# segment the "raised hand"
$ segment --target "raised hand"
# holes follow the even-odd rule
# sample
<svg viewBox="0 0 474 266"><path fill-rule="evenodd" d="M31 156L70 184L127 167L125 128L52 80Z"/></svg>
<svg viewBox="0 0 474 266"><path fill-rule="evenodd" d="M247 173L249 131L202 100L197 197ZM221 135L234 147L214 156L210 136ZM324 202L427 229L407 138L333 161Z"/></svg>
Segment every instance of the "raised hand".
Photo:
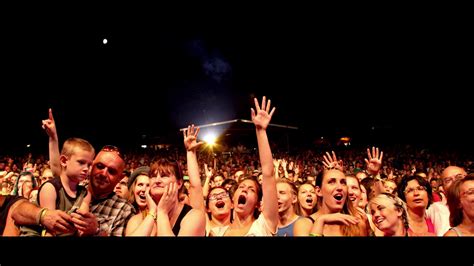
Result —
<svg viewBox="0 0 474 266"><path fill-rule="evenodd" d="M273 159L273 162L274 168L278 169L280 164L280 160Z"/></svg>
<svg viewBox="0 0 474 266"><path fill-rule="evenodd" d="M42 120L42 127L46 132L50 138L57 139L57 132L54 118L52 113L52 109L50 107L49 110L49 115L48 119Z"/></svg>
<svg viewBox="0 0 474 266"><path fill-rule="evenodd" d="M206 178L211 178L213 175L213 171L212 167L210 170L207 164L205 162L204 166L205 174Z"/></svg>
<svg viewBox="0 0 474 266"><path fill-rule="evenodd" d="M371 155L370 150L371 149L367 148L368 159L365 159L365 161L367 165L367 171L371 174L377 174L382 166L383 152L380 152L379 154L379 148L372 147L372 153Z"/></svg>
<svg viewBox="0 0 474 266"><path fill-rule="evenodd" d="M264 95L263 98L261 107L261 109L257 99L255 97L254 99L256 111L252 108L251 109L251 117L253 122L258 130L266 130L267 127L271 120L273 114L276 108L274 107L270 113L271 104L271 100L266 101L266 97Z"/></svg>
<svg viewBox="0 0 474 266"><path fill-rule="evenodd" d="M184 140L184 144L187 151L197 151L195 150L205 142L197 142L197 138L200 128L198 127L194 128L196 127L193 125L190 126L189 125L187 130L186 128L183 132Z"/></svg>
<svg viewBox="0 0 474 266"><path fill-rule="evenodd" d="M337 169L343 172L343 161L341 160L338 161L336 155L334 151L332 151L332 158L328 151L325 156L323 153L323 159L324 159L323 163L326 169Z"/></svg>
<svg viewBox="0 0 474 266"><path fill-rule="evenodd" d="M155 202L151 196L150 193L150 187L147 187L146 190L145 194L146 196L146 202L148 210L153 213L156 213L156 210L157 206Z"/></svg>

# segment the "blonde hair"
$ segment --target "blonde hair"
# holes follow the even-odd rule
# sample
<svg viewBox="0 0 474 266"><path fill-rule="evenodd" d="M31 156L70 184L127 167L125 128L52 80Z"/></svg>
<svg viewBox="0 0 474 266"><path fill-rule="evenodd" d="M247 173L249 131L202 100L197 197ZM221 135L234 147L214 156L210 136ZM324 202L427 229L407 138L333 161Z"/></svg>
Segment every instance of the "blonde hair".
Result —
<svg viewBox="0 0 474 266"><path fill-rule="evenodd" d="M380 194L376 196L369 201L368 206L370 206L370 204L375 204L380 205L380 199L387 199L391 202L392 202L396 209L401 211L402 213L402 219L405 229L409 229L409 226L406 203L398 197L393 195L393 194L383 192L383 193Z"/></svg>
<svg viewBox="0 0 474 266"><path fill-rule="evenodd" d="M79 148L83 150L91 152L95 155L95 150L91 144L86 140L79 138L69 138L64 142L61 154L67 157L69 157L74 154L74 150L75 148Z"/></svg>

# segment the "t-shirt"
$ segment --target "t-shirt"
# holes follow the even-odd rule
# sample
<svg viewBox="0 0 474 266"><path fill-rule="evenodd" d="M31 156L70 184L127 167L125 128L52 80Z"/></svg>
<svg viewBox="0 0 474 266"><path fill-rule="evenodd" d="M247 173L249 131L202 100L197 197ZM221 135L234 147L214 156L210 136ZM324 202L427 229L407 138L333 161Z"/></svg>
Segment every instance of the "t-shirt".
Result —
<svg viewBox="0 0 474 266"><path fill-rule="evenodd" d="M428 218L433 222L434 228L435 231L437 236L442 236L450 229L450 225L449 221L450 213L449 208L442 202L436 202L432 204L431 204L429 208L427 209L426 214L427 218Z"/></svg>
<svg viewBox="0 0 474 266"><path fill-rule="evenodd" d="M278 230L278 227L275 232L272 232L272 231L268 225L263 214L261 213L258 218L252 224L249 230L244 236L273 236L277 234ZM229 225L221 227L215 227L211 229L211 233L214 236L224 236L225 232L229 229Z"/></svg>

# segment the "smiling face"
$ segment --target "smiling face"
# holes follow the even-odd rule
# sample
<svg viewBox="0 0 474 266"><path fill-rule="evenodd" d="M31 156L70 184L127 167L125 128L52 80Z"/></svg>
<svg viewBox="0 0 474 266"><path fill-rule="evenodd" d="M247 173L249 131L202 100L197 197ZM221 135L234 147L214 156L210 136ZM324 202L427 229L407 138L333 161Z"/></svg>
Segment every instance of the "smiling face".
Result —
<svg viewBox="0 0 474 266"><path fill-rule="evenodd" d="M333 169L325 172L322 177L322 183L316 191L318 196L322 198L322 208L328 210L330 214L342 211L345 202L347 198L348 191L346 179L345 174L338 170Z"/></svg>
<svg viewBox="0 0 474 266"><path fill-rule="evenodd" d="M396 207L393 200L386 196L382 194L372 199L369 204L370 212L372 216L372 221L376 227L387 235L392 235L396 233L400 228L403 224L402 216L403 212L402 209Z"/></svg>

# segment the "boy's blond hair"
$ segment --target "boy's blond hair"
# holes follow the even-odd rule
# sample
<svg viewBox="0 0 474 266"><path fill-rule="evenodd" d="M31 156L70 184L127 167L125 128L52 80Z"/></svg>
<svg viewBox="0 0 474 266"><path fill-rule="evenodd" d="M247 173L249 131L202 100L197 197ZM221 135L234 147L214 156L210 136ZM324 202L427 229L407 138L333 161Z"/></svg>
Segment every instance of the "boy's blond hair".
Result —
<svg viewBox="0 0 474 266"><path fill-rule="evenodd" d="M79 138L69 138L64 142L61 154L62 155L69 157L74 154L74 148L79 148L83 150L93 152L91 153L95 154L95 150L91 144L86 140Z"/></svg>

